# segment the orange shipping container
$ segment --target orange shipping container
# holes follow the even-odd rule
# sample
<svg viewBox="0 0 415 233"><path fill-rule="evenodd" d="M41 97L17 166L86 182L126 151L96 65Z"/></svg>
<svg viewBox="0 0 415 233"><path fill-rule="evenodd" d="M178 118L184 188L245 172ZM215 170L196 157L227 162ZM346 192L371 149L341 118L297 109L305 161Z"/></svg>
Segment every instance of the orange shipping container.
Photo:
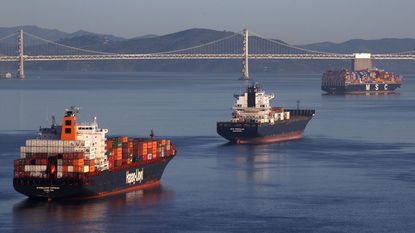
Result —
<svg viewBox="0 0 415 233"><path fill-rule="evenodd" d="M118 141L124 142L128 142L128 137L126 136L122 136L118 138L120 140Z"/></svg>
<svg viewBox="0 0 415 233"><path fill-rule="evenodd" d="M84 159L75 159L77 160L73 160L73 165L76 166L84 166Z"/></svg>

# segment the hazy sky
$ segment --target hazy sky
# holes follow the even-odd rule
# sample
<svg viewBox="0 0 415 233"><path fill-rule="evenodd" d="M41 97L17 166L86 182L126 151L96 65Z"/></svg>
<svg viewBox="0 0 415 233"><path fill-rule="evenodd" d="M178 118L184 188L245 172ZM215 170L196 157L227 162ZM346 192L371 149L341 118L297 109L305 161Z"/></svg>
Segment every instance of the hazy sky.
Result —
<svg viewBox="0 0 415 233"><path fill-rule="evenodd" d="M128 38L148 34L165 34L196 27L240 32L245 27L263 36L281 39L294 44L327 41L339 42L354 38L372 39L388 37L404 38L406 37L415 38L415 0L203 0L53 0L0 0L0 26L33 25L70 32L76 31L80 29L98 33L112 34Z"/></svg>

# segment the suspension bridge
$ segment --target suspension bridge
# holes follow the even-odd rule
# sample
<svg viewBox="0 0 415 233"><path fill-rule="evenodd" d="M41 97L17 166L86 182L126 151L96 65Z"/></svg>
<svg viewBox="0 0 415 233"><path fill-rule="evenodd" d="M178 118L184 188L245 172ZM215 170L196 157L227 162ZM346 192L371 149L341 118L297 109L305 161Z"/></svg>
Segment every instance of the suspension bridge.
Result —
<svg viewBox="0 0 415 233"><path fill-rule="evenodd" d="M249 79L248 63L249 59L264 60L289 59L298 60L302 59L319 60L357 60L362 59L361 54L354 53L350 54L316 51L295 46L273 39L269 39L254 33L248 33L247 28L241 33L229 33L229 36L195 46L169 51L136 52L132 53L119 53L111 51L96 51L89 49L79 48L48 40L36 35L19 30L18 32L0 38L0 62L18 62L18 79L25 79L25 71L24 66L25 62L54 61L86 61L109 60L172 60L195 59L241 59L243 66L242 71L244 79ZM365 54L364 59L369 60L415 60L415 50L402 52L379 54Z"/></svg>

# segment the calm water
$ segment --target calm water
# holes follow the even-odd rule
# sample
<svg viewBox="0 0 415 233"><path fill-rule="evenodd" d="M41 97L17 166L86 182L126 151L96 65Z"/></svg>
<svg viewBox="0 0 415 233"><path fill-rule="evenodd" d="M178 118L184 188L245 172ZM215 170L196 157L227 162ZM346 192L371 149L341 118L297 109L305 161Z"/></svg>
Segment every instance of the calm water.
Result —
<svg viewBox="0 0 415 233"><path fill-rule="evenodd" d="M233 95L243 89L238 74L118 73L28 73L28 80L0 81L0 232L227 232L412 232L415 227L415 77L407 76L400 94L387 96L321 96L319 75L252 75L267 91L276 93L277 100L274 104L294 108L298 99L302 107L316 108L317 114L307 127L304 139L287 143L251 146L230 146L215 133L215 122L230 117ZM153 127L157 135L170 136L178 149L178 154L165 171L160 187L152 190L139 191L104 199L85 202L51 203L32 201L14 191L12 185L12 160L17 157L18 149L25 139L34 136L39 125L48 126L50 114L62 118L64 108L71 105L82 106L80 121L89 121L96 115L102 127L109 128L112 135L146 136Z"/></svg>

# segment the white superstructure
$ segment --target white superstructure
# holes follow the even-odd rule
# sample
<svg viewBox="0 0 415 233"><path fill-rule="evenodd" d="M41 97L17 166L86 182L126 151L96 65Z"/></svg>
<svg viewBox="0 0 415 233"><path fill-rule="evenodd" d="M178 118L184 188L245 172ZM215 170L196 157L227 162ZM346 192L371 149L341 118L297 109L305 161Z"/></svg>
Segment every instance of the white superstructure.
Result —
<svg viewBox="0 0 415 233"><path fill-rule="evenodd" d="M288 120L290 117L290 113L285 111L281 108L277 108L273 109L270 104L270 100L275 98L275 94L267 94L263 91L259 89L258 85L254 84L249 86L245 92L241 94L234 95L236 101L233 107L232 119L230 120L233 122L249 122L269 124L273 124L279 120Z"/></svg>
<svg viewBox="0 0 415 233"><path fill-rule="evenodd" d="M108 129L103 129L99 128L95 117L94 121L90 123L82 123L77 125L77 139L83 141L88 142L89 146L89 153L85 155L86 159L95 159L95 163L100 171L108 168L108 163L107 158L105 155L106 149L105 151L106 135L108 133Z"/></svg>

